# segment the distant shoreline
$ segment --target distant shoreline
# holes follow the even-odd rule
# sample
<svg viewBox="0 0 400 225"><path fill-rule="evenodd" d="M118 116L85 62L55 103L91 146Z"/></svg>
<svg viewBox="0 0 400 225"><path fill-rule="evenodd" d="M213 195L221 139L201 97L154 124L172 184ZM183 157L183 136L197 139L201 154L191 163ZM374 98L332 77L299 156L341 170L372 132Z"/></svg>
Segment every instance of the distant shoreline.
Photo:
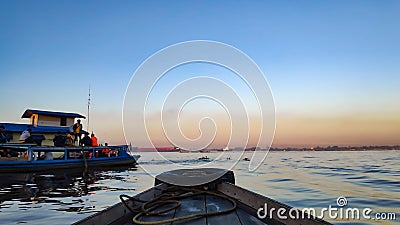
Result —
<svg viewBox="0 0 400 225"><path fill-rule="evenodd" d="M368 149L362 150L364 149L351 150L347 149L331 150L313 150L307 149L309 150L270 150L268 151L277 152L288 151L299 152L303 151L316 152L348 152L352 152L369 151L399 151L400 149ZM264 149L263 151L265 151Z"/></svg>
<svg viewBox="0 0 400 225"><path fill-rule="evenodd" d="M391 150L400 150L400 145L395 145L397 146L332 146L322 147L316 146L318 147L302 148L289 148L291 147L285 148L270 148L270 151L370 151Z"/></svg>
<svg viewBox="0 0 400 225"><path fill-rule="evenodd" d="M320 150L304 149L273 149L267 150L270 152L363 152L370 151L368 152L377 151L400 151L400 149L395 149L389 148L391 149L338 149L332 150L324 149ZM180 152L183 153L203 153L226 152L243 152L243 150L238 150L234 149L236 150L224 150L226 151L218 150L198 151L190 151ZM150 152L159 152L155 150L153 151L134 151L137 152L141 153ZM244 150L244 152L255 152L255 150ZM257 151L267 151L266 149L257 149ZM168 153L168 151L163 152L161 151L163 153ZM179 154L179 151L174 152Z"/></svg>

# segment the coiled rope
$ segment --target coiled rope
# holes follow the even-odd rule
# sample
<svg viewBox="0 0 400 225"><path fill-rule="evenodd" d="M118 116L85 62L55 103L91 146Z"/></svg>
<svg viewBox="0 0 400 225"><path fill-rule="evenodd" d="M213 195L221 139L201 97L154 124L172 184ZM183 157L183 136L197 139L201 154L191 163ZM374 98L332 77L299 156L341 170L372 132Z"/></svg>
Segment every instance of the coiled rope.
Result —
<svg viewBox="0 0 400 225"><path fill-rule="evenodd" d="M151 225L169 223L188 219L219 215L230 213L236 209L237 205L236 201L224 195L213 192L196 189L170 186L163 193L157 197L149 201L145 201L126 195L120 195L120 199L127 209L136 215L132 219L133 223L137 224L146 225ZM164 220L154 221L149 222L143 221L139 221L138 219L143 216L154 216L161 215L165 213L176 209L181 206L181 202L179 200L181 199L203 194L210 195L224 199L232 203L232 207L222 211L211 212L197 213L187 215ZM140 206L142 207L133 208L126 203L126 198L136 202L144 203ZM153 211L153 210L162 206L170 205L173 204L171 207L158 211Z"/></svg>

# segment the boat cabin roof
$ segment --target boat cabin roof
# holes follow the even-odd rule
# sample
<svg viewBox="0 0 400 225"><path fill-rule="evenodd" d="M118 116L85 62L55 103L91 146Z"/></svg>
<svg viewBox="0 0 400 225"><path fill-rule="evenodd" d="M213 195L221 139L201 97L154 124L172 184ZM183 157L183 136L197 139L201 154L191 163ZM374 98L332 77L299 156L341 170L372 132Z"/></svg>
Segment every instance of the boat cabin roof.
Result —
<svg viewBox="0 0 400 225"><path fill-rule="evenodd" d="M69 127L55 126L35 126L28 124L7 123L6 123L0 123L0 125L4 126L4 131L7 132L23 132L23 131L28 129L29 127L32 131L32 133L63 133L70 132L70 128Z"/></svg>
<svg viewBox="0 0 400 225"><path fill-rule="evenodd" d="M27 109L23 114L21 117L22 118L29 118L34 114L50 116L59 117L80 118L84 118L85 119L86 117L77 113L60 112L50 111L39 110L31 109Z"/></svg>

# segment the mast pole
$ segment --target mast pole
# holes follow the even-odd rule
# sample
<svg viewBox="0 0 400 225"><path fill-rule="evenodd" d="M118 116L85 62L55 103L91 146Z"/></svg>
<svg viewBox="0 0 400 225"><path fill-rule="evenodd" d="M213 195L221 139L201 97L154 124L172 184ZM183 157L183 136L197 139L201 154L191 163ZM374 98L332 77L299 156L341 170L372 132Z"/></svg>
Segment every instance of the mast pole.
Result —
<svg viewBox="0 0 400 225"><path fill-rule="evenodd" d="M88 100L87 107L87 130L89 133L90 119L90 99L91 101L90 94L90 84L89 86Z"/></svg>

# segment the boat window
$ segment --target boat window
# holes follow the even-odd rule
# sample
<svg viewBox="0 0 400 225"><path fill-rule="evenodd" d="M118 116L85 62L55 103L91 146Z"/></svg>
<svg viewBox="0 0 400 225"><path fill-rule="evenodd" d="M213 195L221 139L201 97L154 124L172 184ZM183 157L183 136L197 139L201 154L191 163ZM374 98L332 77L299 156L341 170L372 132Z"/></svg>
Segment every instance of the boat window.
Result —
<svg viewBox="0 0 400 225"><path fill-rule="evenodd" d="M24 149L6 148L1 148L0 151L0 157L1 161L14 160L28 160L28 154L26 150Z"/></svg>
<svg viewBox="0 0 400 225"><path fill-rule="evenodd" d="M110 157L117 157L119 154L119 150L118 149L114 149L110 151Z"/></svg>
<svg viewBox="0 0 400 225"><path fill-rule="evenodd" d="M63 159L63 153L61 152L56 152L47 151L43 152L40 152L40 154L38 158L38 160L56 160Z"/></svg>
<svg viewBox="0 0 400 225"><path fill-rule="evenodd" d="M81 151L77 150L78 151L69 151L68 153L68 157L66 158L71 159L76 159L83 158L82 155Z"/></svg>
<svg viewBox="0 0 400 225"><path fill-rule="evenodd" d="M60 120L60 126L66 126L67 124L67 118L65 117L61 117Z"/></svg>

